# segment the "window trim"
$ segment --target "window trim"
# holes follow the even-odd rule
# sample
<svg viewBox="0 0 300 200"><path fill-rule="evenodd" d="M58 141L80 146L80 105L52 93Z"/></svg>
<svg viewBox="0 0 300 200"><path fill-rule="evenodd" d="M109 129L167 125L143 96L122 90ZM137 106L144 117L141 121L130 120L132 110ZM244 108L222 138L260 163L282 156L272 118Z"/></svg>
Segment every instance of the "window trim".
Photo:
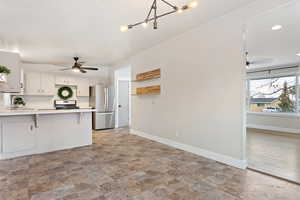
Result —
<svg viewBox="0 0 300 200"><path fill-rule="evenodd" d="M298 81L299 81L300 72L297 73L292 73L288 75L269 76L268 77L260 78L247 78L247 107L246 105L247 110L247 114L256 114L260 115L277 116L287 116L300 117L300 113L298 108L299 102L299 96L300 98L299 92L300 86ZM250 81L256 80L271 79L278 78L282 78L285 77L295 77L295 87L296 91L295 98L296 99L295 102L296 111L292 113L284 112L263 112L251 111L250 108L250 100L251 102L250 93Z"/></svg>

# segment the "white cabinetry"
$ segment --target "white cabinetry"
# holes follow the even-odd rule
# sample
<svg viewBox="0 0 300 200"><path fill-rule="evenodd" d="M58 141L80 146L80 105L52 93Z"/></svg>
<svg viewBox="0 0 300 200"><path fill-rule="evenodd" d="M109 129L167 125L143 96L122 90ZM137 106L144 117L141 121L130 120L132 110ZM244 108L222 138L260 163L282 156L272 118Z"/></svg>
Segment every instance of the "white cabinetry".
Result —
<svg viewBox="0 0 300 200"><path fill-rule="evenodd" d="M40 73L30 72L29 72L25 74L25 94L28 95L40 95Z"/></svg>
<svg viewBox="0 0 300 200"><path fill-rule="evenodd" d="M75 81L73 77L58 75L57 77L56 75L55 82L58 86L59 85L75 85Z"/></svg>
<svg viewBox="0 0 300 200"><path fill-rule="evenodd" d="M2 135L3 153L14 153L22 151L29 151L35 148L36 144L35 138L35 134L36 130L34 126L34 123L31 117L19 117L21 118L16 117L16 118L7 119L2 122Z"/></svg>
<svg viewBox="0 0 300 200"><path fill-rule="evenodd" d="M19 92L21 91L20 82L21 73L20 72L20 55L16 53L6 52L4 52L0 51L0 64L9 68L11 72L8 76L7 79L7 83L0 83L0 92Z"/></svg>
<svg viewBox="0 0 300 200"><path fill-rule="evenodd" d="M75 112L66 113L63 112L44 114L38 112L35 114L25 115L19 114L15 116L0 116L0 160L5 159L13 158L21 156L36 154L84 146L91 145L92 143L92 116L90 111L84 112L73 111Z"/></svg>
<svg viewBox="0 0 300 200"><path fill-rule="evenodd" d="M77 96L82 97L88 97L89 95L89 80L84 78L78 78L76 79L77 83Z"/></svg>
<svg viewBox="0 0 300 200"><path fill-rule="evenodd" d="M41 90L43 95L54 95L55 93L55 79L54 75L51 74L41 73Z"/></svg>
<svg viewBox="0 0 300 200"><path fill-rule="evenodd" d="M44 73L34 72L27 72L25 75L25 94L28 95L42 95L49 96L54 95L55 91L55 80L54 75Z"/></svg>

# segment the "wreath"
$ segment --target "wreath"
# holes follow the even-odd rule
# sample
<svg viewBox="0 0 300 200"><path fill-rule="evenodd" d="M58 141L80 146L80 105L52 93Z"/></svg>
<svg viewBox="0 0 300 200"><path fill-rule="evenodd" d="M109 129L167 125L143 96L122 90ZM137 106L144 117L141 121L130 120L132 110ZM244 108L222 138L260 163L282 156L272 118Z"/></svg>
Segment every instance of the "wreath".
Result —
<svg viewBox="0 0 300 200"><path fill-rule="evenodd" d="M59 88L58 91L58 95L61 99L66 100L72 97L73 96L73 92L71 88L69 87L64 86L64 87Z"/></svg>

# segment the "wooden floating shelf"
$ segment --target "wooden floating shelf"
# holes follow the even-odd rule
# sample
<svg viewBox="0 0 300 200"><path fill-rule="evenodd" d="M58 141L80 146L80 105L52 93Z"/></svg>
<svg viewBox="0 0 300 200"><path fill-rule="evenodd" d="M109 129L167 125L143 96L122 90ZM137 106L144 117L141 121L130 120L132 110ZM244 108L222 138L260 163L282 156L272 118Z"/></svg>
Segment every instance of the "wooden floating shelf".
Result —
<svg viewBox="0 0 300 200"><path fill-rule="evenodd" d="M160 69L156 69L154 70L142 73L136 75L136 80L132 81L135 82L144 81L153 79L157 79L161 77L161 71Z"/></svg>
<svg viewBox="0 0 300 200"><path fill-rule="evenodd" d="M135 95L149 95L160 94L161 90L161 89L160 85L156 85L152 86L144 87L140 88L136 88L136 94L132 94Z"/></svg>
<svg viewBox="0 0 300 200"><path fill-rule="evenodd" d="M153 80L160 79L160 77L156 77L156 78L147 79L143 80L133 80L130 82L138 82L149 81Z"/></svg>

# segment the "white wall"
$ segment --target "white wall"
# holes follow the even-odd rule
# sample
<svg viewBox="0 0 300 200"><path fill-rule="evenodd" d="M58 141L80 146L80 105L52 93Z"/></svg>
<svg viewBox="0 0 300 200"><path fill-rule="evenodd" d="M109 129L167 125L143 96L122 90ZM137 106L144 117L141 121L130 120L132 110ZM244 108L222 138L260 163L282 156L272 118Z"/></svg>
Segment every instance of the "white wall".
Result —
<svg viewBox="0 0 300 200"><path fill-rule="evenodd" d="M100 71L93 71L89 72L86 74L75 74L71 71L60 71L60 69L65 68L67 67L64 67L55 65L47 64L35 64L21 63L21 68L23 68L25 72L28 71L33 71L46 72L58 74L62 74L67 76L82 77L89 78L91 84L93 85L97 84L101 84L105 85L109 84L110 75L111 71L109 67L103 67L98 70Z"/></svg>
<svg viewBox="0 0 300 200"><path fill-rule="evenodd" d="M20 55L17 53L12 52L8 52L0 50L0 65L3 65L7 67L11 70L11 72L8 76L8 81L10 85L8 87L6 84L2 83L0 83L0 90L2 91L6 89L7 89L7 87L11 88L12 84L15 88L19 88L19 84L17 87L16 83L19 83L19 78L18 74L19 74ZM4 105L3 97L3 93L0 92L0 107L3 107Z"/></svg>
<svg viewBox="0 0 300 200"><path fill-rule="evenodd" d="M131 63L133 77L138 73L157 68L162 68L162 80L153 81L152 84L160 83L162 87L161 95L132 97L132 123L131 127L141 133L143 132L165 141L175 141L174 146L179 146L188 149L193 149L214 159L232 164L229 160L237 160L237 166L242 166L245 158L245 100L244 96L245 92L245 71L243 45L244 47L243 35L244 25L248 17L258 14L286 1L265 0L256 2L246 7L214 20L188 32L178 36L140 53L121 63ZM115 68L120 67L116 64Z"/></svg>
<svg viewBox="0 0 300 200"><path fill-rule="evenodd" d="M300 116L295 114L272 113L248 113L247 116L247 127L252 128L262 129L276 131L300 134Z"/></svg>
<svg viewBox="0 0 300 200"><path fill-rule="evenodd" d="M5 83L0 83L0 91L3 91L8 92L6 91L19 92L20 90L20 67L19 69L20 62L20 60L21 62L19 53L10 52L2 51L0 49L0 65L3 65L9 68L10 69L10 73L7 77L7 82Z"/></svg>

